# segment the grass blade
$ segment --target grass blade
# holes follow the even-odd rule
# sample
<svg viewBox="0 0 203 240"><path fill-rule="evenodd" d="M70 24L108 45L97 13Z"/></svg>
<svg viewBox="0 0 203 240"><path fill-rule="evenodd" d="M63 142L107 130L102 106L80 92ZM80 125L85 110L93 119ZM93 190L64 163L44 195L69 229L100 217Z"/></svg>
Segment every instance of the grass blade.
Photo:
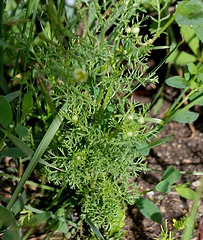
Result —
<svg viewBox="0 0 203 240"><path fill-rule="evenodd" d="M42 156L46 150L51 141L59 128L63 120L63 118L59 112L51 124L49 128L45 134L39 145L32 158L23 175L14 192L7 206L7 209L10 210L13 205L14 204L24 185L26 181L29 177L32 172ZM61 110L64 111L68 110L67 109L67 102L65 102Z"/></svg>

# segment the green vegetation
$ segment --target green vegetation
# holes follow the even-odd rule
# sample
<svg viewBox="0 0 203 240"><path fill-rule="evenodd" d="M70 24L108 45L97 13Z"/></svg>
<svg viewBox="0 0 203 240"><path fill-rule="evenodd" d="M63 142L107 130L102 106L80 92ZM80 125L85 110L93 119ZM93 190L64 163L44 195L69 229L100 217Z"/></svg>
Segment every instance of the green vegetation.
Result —
<svg viewBox="0 0 203 240"><path fill-rule="evenodd" d="M27 239L36 228L42 224L48 240L57 229L63 233L66 240L77 235L78 239L123 239L124 233L123 228L127 205L136 205L142 214L153 221L162 222L161 213L155 204L141 195L135 182L140 173L148 171L146 159L151 149L172 139L172 137L157 138L158 134L166 124L172 121L187 123L195 121L198 117L198 113L189 110L195 105L203 105L203 76L202 53L196 46L202 42L202 20L203 5L201 1L183 1L178 4L173 15L167 15L172 1L131 0L127 1L76 1L74 6L68 6L64 0L32 1L0 1L0 126L1 142L0 140L1 161L6 157L12 157L16 166L14 172L0 174L2 176L19 181L10 199L0 196L3 204L0 208L0 228L4 239ZM169 193L173 187L181 197L194 200L194 210L187 219L194 222L198 204L202 191L201 187L196 193L185 185L176 185L182 174L171 166L163 174L162 181L155 186L155 190L164 194ZM134 100L133 92L140 87L146 87L148 83L158 84L157 70L167 61L168 63L168 74L160 90L153 98L152 103L146 104ZM150 117L152 106L158 103L165 83L172 87L181 89L180 95L169 108L162 119ZM191 54L177 50L183 41L177 41L172 33L172 24L175 19L180 27L180 32L193 53ZM167 49L168 53L161 63L151 70L148 65L148 60L152 52L158 49ZM172 239L176 232L183 229L186 223L181 220L174 223L175 231L168 234L167 224L162 228L161 239ZM166 30L171 41L171 46L155 46L156 41ZM172 63L176 67L184 66L184 75L168 77ZM42 197L34 201L27 186L37 186ZM199 12L196 18L192 17L197 7ZM187 54L187 62L181 62ZM33 174L37 177L28 181ZM152 16L152 12L156 12L156 17Z"/></svg>

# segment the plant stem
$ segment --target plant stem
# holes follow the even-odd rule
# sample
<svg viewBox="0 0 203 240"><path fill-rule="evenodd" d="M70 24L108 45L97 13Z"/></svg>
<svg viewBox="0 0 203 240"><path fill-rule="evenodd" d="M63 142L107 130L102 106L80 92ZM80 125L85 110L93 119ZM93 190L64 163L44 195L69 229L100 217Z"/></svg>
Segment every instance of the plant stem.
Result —
<svg viewBox="0 0 203 240"><path fill-rule="evenodd" d="M26 50L24 64L23 68L24 72L26 70L28 58L31 44L33 32L34 25L36 17L38 5L39 4L39 0L36 0L33 12L33 16L32 18L29 34L27 42L28 40L28 42Z"/></svg>
<svg viewBox="0 0 203 240"><path fill-rule="evenodd" d="M27 180L26 183L28 185L40 188L46 190L51 191L55 192L53 191L57 191L59 190L52 187L42 184L39 184L32 181ZM1 178L2 177L5 177L11 179L15 181L18 181L19 182L21 178L5 173L0 173Z"/></svg>
<svg viewBox="0 0 203 240"><path fill-rule="evenodd" d="M188 218L186 222L186 226L184 230L183 235L181 239L182 240L190 240L192 237L192 235L194 227L195 219L198 211L198 207L201 200L201 198L203 191L203 176L201 176L200 181L200 185L197 189L196 194L197 192L197 197L194 201L193 204L192 209Z"/></svg>
<svg viewBox="0 0 203 240"><path fill-rule="evenodd" d="M4 46L0 45L0 87L5 94L9 93L9 88L7 83L4 77L3 64L3 47ZM2 40L2 39L3 31L2 33L3 25L3 19L4 5L4 1L2 0L0 0L0 40Z"/></svg>
<svg viewBox="0 0 203 240"><path fill-rule="evenodd" d="M157 33L150 41L147 41L151 44L153 44L156 39L159 38L159 37L172 23L178 15L182 9L186 4L188 1L189 0L185 0L185 1L177 10L176 8L176 12L169 20Z"/></svg>

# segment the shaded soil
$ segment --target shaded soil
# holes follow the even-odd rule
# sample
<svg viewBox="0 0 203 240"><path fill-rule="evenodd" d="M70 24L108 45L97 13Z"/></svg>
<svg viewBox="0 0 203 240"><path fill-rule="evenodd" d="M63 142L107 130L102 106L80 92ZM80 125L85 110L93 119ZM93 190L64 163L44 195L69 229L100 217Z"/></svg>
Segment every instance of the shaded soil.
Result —
<svg viewBox="0 0 203 240"><path fill-rule="evenodd" d="M178 170L186 172L192 172L190 171L198 172L203 171L203 121L202 110L200 107L196 109L200 114L199 119L191 125L174 122L169 123L161 132L160 136L167 136L173 134L174 136L173 140L153 149L147 159L149 169L163 170L162 172L154 171L150 171L145 174L142 174L138 179L138 184L140 192L149 190L154 188L156 184L160 182L163 171L171 165ZM174 217L177 221L180 217L187 215L191 208L192 204L192 200L187 200L179 196L174 189L171 192L164 196L157 191L148 193L144 196L154 202L160 209L162 216L162 225L164 225L166 219L167 220L169 229L174 229L172 225ZM127 216L126 221L126 225L124 228L127 232L125 240L153 240L158 237L160 237L160 225L145 218L138 212L135 206L129 206L126 212ZM203 205L201 201L195 226L195 231L192 240L203 240L200 236L203 231ZM189 187L194 190L195 190L199 183L200 176L192 174L183 174L178 184L189 182L190 183ZM164 102L158 118L162 116L168 107L168 102ZM179 239L180 235L175 236Z"/></svg>

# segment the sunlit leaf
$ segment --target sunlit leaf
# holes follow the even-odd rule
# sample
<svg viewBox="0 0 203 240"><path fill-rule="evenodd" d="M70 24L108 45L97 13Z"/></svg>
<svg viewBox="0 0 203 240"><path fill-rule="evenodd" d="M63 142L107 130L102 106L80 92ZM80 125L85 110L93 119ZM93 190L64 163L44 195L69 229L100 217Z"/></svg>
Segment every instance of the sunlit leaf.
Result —
<svg viewBox="0 0 203 240"><path fill-rule="evenodd" d="M203 41L203 24L199 26L198 26L195 28L194 29L197 36L201 41L202 43Z"/></svg>
<svg viewBox="0 0 203 240"><path fill-rule="evenodd" d="M184 198L193 200L197 199L197 193L191 189L189 188L183 187L185 188L181 187L176 187L178 188L175 188L177 192L180 196Z"/></svg>
<svg viewBox="0 0 203 240"><path fill-rule="evenodd" d="M203 93L201 92L196 92L192 94L189 99L191 100L189 101L192 101L196 99L197 99L203 95ZM203 106L203 99L200 101L199 101L198 105Z"/></svg>
<svg viewBox="0 0 203 240"><path fill-rule="evenodd" d="M199 52L199 40L196 36L196 31L195 33L194 28L192 28L189 26L181 26L180 31L184 39L187 43L195 55L197 56Z"/></svg>
<svg viewBox="0 0 203 240"><path fill-rule="evenodd" d="M203 24L203 4L201 0L189 0L186 4L180 11L176 19L177 23L180 25L194 26L195 27ZM184 1L183 1L178 4L177 9L182 5Z"/></svg>

